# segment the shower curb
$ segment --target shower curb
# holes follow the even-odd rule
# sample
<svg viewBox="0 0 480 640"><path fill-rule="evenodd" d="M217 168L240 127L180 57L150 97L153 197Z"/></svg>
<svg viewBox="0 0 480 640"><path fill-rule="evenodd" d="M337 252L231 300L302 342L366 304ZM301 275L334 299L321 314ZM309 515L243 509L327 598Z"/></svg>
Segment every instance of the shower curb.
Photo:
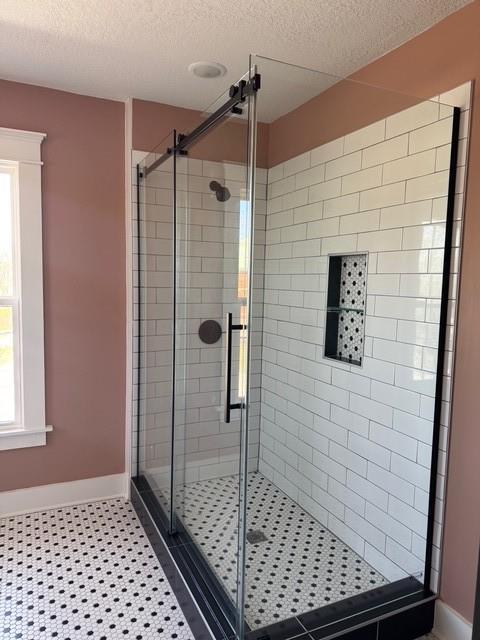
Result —
<svg viewBox="0 0 480 640"><path fill-rule="evenodd" d="M229 622L218 603L211 596L206 603L204 598L208 595L206 589L201 586L200 576L194 574L199 570L185 559L187 544L168 545L166 541L167 530L166 523L162 521L158 514L152 514L145 501L148 491L142 491L138 485L139 478L131 479L131 501L155 553L169 582L196 640L226 639L234 637L234 633ZM198 604L199 600L204 602L203 608Z"/></svg>

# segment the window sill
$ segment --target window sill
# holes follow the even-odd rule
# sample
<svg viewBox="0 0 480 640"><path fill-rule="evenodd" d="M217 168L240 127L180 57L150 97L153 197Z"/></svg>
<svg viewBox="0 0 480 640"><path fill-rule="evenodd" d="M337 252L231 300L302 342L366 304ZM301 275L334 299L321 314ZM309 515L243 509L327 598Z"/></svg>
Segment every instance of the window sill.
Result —
<svg viewBox="0 0 480 640"><path fill-rule="evenodd" d="M52 431L53 427L50 425L33 429L11 428L0 429L0 451L5 450L41 446L46 445L46 434Z"/></svg>

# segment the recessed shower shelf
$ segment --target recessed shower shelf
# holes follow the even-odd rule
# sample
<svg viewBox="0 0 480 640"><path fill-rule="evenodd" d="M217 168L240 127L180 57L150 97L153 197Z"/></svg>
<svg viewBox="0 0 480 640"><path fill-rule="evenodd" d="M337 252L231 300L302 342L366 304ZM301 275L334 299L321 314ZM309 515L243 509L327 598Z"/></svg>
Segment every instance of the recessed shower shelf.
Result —
<svg viewBox="0 0 480 640"><path fill-rule="evenodd" d="M353 308L343 307L327 307L327 311L330 312L334 312L338 313L345 312L354 312L359 313L363 315L364 313L364 309Z"/></svg>
<svg viewBox="0 0 480 640"><path fill-rule="evenodd" d="M364 352L364 343L366 288L367 254L350 254L348 255L333 255L329 256L325 342L324 356L328 358L347 362L353 365L361 366ZM348 306L349 303L357 306Z"/></svg>

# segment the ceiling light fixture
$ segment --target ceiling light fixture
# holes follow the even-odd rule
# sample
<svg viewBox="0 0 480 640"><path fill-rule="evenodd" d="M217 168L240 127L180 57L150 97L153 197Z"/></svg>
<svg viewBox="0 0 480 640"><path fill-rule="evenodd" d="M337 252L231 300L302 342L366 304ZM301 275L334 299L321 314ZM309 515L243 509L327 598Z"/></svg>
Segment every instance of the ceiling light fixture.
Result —
<svg viewBox="0 0 480 640"><path fill-rule="evenodd" d="M225 75L227 71L226 67L220 63L214 62L202 61L198 61L193 63L188 66L188 71L200 78L208 79L217 78Z"/></svg>

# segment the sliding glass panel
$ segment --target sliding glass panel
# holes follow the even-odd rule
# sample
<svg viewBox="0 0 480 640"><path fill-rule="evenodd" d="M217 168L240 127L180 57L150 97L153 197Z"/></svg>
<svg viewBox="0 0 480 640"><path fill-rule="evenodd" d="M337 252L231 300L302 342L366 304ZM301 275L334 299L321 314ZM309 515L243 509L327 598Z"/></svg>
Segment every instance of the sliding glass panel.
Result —
<svg viewBox="0 0 480 640"><path fill-rule="evenodd" d="M364 609L366 600L353 597L369 591L368 607L434 585L439 563L432 563L432 552L438 554L438 527L434 538L435 484L442 489L444 466L437 469L439 433L447 431L450 373L447 365L443 397L444 350L452 348L451 340L445 343L459 111L438 101L419 99L262 58L253 59L263 80L258 97L259 128L268 127L268 169L265 238L265 276L259 461L248 477L245 615L249 627L256 629L293 617L291 632L300 634L338 616L348 617L356 607ZM342 608L326 610L326 606L342 601ZM265 152L259 140L258 156Z"/></svg>
<svg viewBox="0 0 480 640"><path fill-rule="evenodd" d="M175 411L175 486L177 529L184 532L191 545L192 562L197 562L220 583L219 597L223 597L225 607L236 618L242 572L239 566L239 494L241 478L242 449L248 370L248 313L250 278L251 210L248 177L248 120L249 98L239 105L242 113L230 114L187 148L187 156L177 157L177 267ZM230 98L224 94L209 111L206 118ZM249 451L252 457L257 456L257 444L253 442Z"/></svg>
<svg viewBox="0 0 480 640"><path fill-rule="evenodd" d="M173 146L174 136L173 131L152 153L148 154L138 166L138 191L133 194L138 200L138 218L134 226L134 250L137 263L134 273L134 305L137 334L134 338L134 365L137 374L136 399L134 406L136 410L136 428L133 454L137 469L136 475L143 481L139 488L153 491L160 504L169 524L171 516L172 432L172 380L173 372L172 347L174 334L173 291L174 162L172 156L160 162L166 149Z"/></svg>

